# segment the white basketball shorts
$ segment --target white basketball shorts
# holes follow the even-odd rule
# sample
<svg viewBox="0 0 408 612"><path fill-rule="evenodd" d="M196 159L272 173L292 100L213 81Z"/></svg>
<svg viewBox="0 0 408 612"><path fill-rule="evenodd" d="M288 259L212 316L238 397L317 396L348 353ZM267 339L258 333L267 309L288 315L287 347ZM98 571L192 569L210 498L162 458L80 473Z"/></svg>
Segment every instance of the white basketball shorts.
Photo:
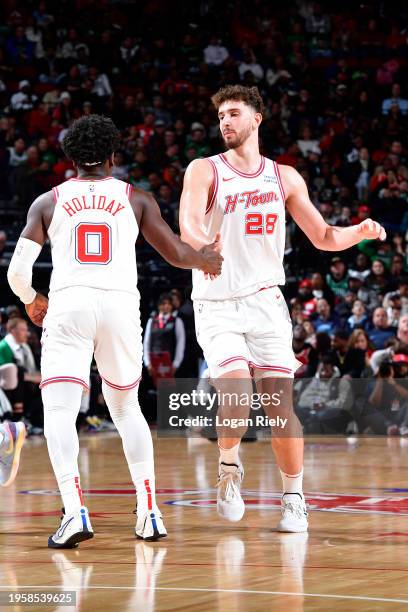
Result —
<svg viewBox="0 0 408 612"><path fill-rule="evenodd" d="M256 380L266 376L293 377L295 372L301 364L295 357L292 347L292 326L287 306L279 286L274 286L245 297L220 301L200 300L194 301L195 320L197 339L202 349L209 368L210 377L216 378L234 370L249 368Z"/></svg>
<svg viewBox="0 0 408 612"><path fill-rule="evenodd" d="M42 381L40 387L56 382L74 382L88 389L91 362L94 354L99 373L107 385L119 390L128 390L136 387L140 380L142 368L142 332L140 322L139 296L127 292L96 289L78 286L64 289L50 294L48 311L43 323L41 365Z"/></svg>

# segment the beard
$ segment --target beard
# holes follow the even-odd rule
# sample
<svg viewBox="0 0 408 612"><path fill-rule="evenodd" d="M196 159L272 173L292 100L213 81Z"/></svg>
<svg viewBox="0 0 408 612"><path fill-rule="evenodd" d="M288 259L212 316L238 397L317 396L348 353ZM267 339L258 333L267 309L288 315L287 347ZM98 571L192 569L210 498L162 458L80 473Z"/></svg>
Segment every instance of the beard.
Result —
<svg viewBox="0 0 408 612"><path fill-rule="evenodd" d="M235 149L239 147L248 139L252 132L252 126L247 127L240 131L242 132L236 133L233 137L229 137L228 142L225 138L223 134L222 136L225 144L228 149Z"/></svg>

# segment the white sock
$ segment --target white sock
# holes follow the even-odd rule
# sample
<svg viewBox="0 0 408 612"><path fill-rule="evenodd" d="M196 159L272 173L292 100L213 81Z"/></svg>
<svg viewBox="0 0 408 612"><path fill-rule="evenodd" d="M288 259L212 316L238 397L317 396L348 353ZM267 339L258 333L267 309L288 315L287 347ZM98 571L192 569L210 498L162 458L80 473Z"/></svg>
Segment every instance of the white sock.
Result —
<svg viewBox="0 0 408 612"><path fill-rule="evenodd" d="M303 495L302 489L303 481L303 467L301 472L294 475L290 475L285 473L280 470L282 481L283 489L283 493L297 493Z"/></svg>
<svg viewBox="0 0 408 612"><path fill-rule="evenodd" d="M103 383L102 390L113 421L115 424L122 439L123 446L129 469L137 494L137 511L139 515L151 509L157 509L155 495L155 481L153 447L151 432L144 416L141 411L138 399L138 388L127 391L116 390Z"/></svg>
<svg viewBox="0 0 408 612"><path fill-rule="evenodd" d="M240 465L239 452L240 442L236 444L236 445L229 449L223 449L219 442L218 444L220 455L220 462L228 464L233 464Z"/></svg>
<svg viewBox="0 0 408 612"><path fill-rule="evenodd" d="M132 464L129 464L129 468L137 493L137 514L139 516L151 510L157 510L157 507L155 495L155 486L154 463L153 461L146 461Z"/></svg>
<svg viewBox="0 0 408 612"><path fill-rule="evenodd" d="M47 440L48 451L60 491L65 511L65 515L69 516L77 512L84 503L80 486L78 465L79 443L75 423L79 411L82 393L82 387L74 383L64 382L46 385L42 390L42 397L44 408L44 433Z"/></svg>

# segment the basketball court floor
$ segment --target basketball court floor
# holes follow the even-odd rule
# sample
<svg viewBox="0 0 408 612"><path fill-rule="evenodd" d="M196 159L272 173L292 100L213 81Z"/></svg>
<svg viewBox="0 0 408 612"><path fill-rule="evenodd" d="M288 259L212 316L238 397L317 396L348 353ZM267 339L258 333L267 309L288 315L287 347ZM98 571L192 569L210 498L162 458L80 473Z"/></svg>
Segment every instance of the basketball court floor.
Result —
<svg viewBox="0 0 408 612"><path fill-rule="evenodd" d="M150 544L134 538L134 496L119 437L114 433L82 435L80 459L83 487L96 536L75 550L53 551L46 547L47 539L59 523L60 501L50 466L44 439L29 439L23 451L20 473L12 487L0 490L0 590L74 590L77 594L76 610L126 611L183 610L233 612L270 610L363 611L408 609L408 484L407 473L408 441L397 439L377 439L313 438L306 442L305 489L310 511L310 534L280 534L275 531L279 513L280 477L267 441L243 444L242 455L246 471L244 489L247 511L241 523L227 523L218 518L215 507L217 455L215 444L181 439L160 439L155 441L158 498L170 536ZM30 605L29 610L67 610L76 608ZM25 610L24 605L1 609Z"/></svg>

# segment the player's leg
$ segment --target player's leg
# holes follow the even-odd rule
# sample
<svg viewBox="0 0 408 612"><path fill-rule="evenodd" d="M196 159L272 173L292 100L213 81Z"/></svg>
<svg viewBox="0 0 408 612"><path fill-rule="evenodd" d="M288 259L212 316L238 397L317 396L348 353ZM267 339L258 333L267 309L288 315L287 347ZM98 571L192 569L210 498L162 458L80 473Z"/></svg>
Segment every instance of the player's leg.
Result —
<svg viewBox="0 0 408 612"><path fill-rule="evenodd" d="M18 470L21 450L25 440L26 432L25 426L23 422L6 422L0 425L0 485L4 487L11 485L15 478Z"/></svg>
<svg viewBox="0 0 408 612"><path fill-rule="evenodd" d="M48 451L63 502L63 514L60 526L49 539L48 546L52 548L72 548L81 541L91 538L93 534L88 511L83 502L78 464L79 442L75 425L80 406L83 389L88 389L89 371L93 348L93 339L95 323L93 290L81 288L81 291L73 290L62 291L51 298L48 312L44 321L42 340L42 354L41 363L42 381L41 385L44 410L44 433L47 440Z"/></svg>
<svg viewBox="0 0 408 612"><path fill-rule="evenodd" d="M279 531L299 532L306 531L308 526L307 515L303 490L303 455L304 445L302 427L293 409L293 378L279 377L274 373L272 378L266 372L256 372L264 376L257 380L257 389L263 398L279 398L279 405L275 406L273 402L266 399L262 402L266 416L277 421L275 425L271 427L271 445L279 468L282 481L282 516L278 526Z"/></svg>
<svg viewBox="0 0 408 612"><path fill-rule="evenodd" d="M237 369L223 373L211 381L220 399L217 417L219 424L217 428L219 455L219 465L217 489L217 509L220 516L231 521L238 521L244 516L245 506L240 491L241 485L244 475L244 469L239 454L241 440L247 430L247 426L232 426L233 420L238 419L248 419L251 404L239 401L246 397L250 398L252 393L252 380L248 367L245 369ZM217 368L211 367L212 371L217 373Z"/></svg>
<svg viewBox="0 0 408 612"><path fill-rule="evenodd" d="M248 418L249 406L241 403L237 400L244 393L251 394L252 384L248 365L249 355L244 335L245 327L245 315L241 301L228 300L220 302L195 302L194 307L197 338L207 362L212 385L218 393L220 399L217 417L220 423L228 423L229 419ZM239 455L240 443L247 427L233 428L226 425L217 426L219 454L217 493L217 509L220 516L235 522L242 518L245 508L240 491L244 470Z"/></svg>
<svg viewBox="0 0 408 612"><path fill-rule="evenodd" d="M103 379L102 391L113 421L117 428L122 440L125 455L137 495L137 515L136 536L146 540L154 540L167 535L155 497L155 475L153 445L150 429L140 408L138 396L138 390L142 366L142 346L139 307L139 301L136 297L118 292L111 292L104 301L102 315L98 323L95 347L95 357L99 371Z"/></svg>
<svg viewBox="0 0 408 612"><path fill-rule="evenodd" d="M307 531L307 515L303 491L303 434L301 425L293 409L293 377L298 365L292 350L292 328L284 299L279 289L271 288L252 297L250 307L253 311L254 327L247 339L252 358L252 364L258 392L261 396L264 410L269 419L276 419L276 425L271 428L271 443L282 478L282 517L277 529L284 531Z"/></svg>

